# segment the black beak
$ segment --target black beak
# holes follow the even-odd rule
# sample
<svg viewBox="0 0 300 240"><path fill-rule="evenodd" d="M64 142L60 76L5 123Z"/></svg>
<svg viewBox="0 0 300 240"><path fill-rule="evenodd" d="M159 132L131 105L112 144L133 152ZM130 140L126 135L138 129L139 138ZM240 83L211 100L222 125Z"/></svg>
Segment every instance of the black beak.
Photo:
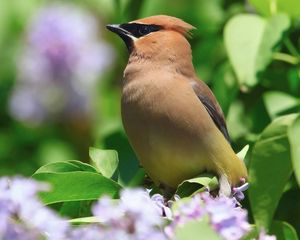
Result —
<svg viewBox="0 0 300 240"><path fill-rule="evenodd" d="M115 33L121 37L125 43L129 52L131 52L133 45L133 41L131 37L131 33L126 30L123 28L122 28L120 24L108 24L110 25L106 25L106 28L112 32Z"/></svg>
<svg viewBox="0 0 300 240"><path fill-rule="evenodd" d="M121 37L124 35L130 35L130 33L124 29L122 28L120 24L108 24L110 25L106 25L106 28L111 31L117 34Z"/></svg>

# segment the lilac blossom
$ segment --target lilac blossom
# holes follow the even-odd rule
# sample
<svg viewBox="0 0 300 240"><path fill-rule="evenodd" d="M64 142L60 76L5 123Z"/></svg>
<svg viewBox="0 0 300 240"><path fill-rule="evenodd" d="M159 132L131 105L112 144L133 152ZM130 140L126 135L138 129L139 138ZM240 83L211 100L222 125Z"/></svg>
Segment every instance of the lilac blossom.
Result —
<svg viewBox="0 0 300 240"><path fill-rule="evenodd" d="M103 229L96 225L87 225L89 226L77 227L79 228L74 228L74 230L69 233L68 239L71 240L85 239L86 240L96 240L107 239L104 233Z"/></svg>
<svg viewBox="0 0 300 240"><path fill-rule="evenodd" d="M212 198L208 193L201 196L204 202L206 211L208 216L209 216L210 222L213 227L224 239L233 240L237 240L242 238L247 233L251 230L250 225L247 220L247 211L239 207L236 207L237 203L235 199L222 196L216 198Z"/></svg>
<svg viewBox="0 0 300 240"><path fill-rule="evenodd" d="M232 193L233 197L237 199L237 201L240 201L244 199L244 197L245 197L243 192L247 190L249 188L249 184L243 177L241 180L241 186L237 187L235 187L232 189Z"/></svg>
<svg viewBox="0 0 300 240"><path fill-rule="evenodd" d="M99 221L102 223L104 228L109 232L113 230L112 239L134 239L138 240L147 239L153 239L164 240L167 238L163 233L162 228L163 220L161 216L161 210L151 199L147 191L139 189L125 189L121 192L121 196L119 202L116 202L109 198L105 197L99 200L97 204L94 206L93 211L94 215L98 217ZM108 235L106 239L110 239Z"/></svg>
<svg viewBox="0 0 300 240"><path fill-rule="evenodd" d="M97 80L112 61L113 57L112 49L103 41L99 35L97 20L87 12L72 5L62 4L53 4L40 9L33 18L28 27L25 47L22 50L17 59L17 68L18 72L17 81L10 102L10 109L12 116L19 120L31 123L39 123L48 118L63 117L72 117L80 115L90 114L91 102L94 88Z"/></svg>
<svg viewBox="0 0 300 240"><path fill-rule="evenodd" d="M175 197L174 201L167 201L161 194L155 194L150 197L149 191L138 189L122 189L119 200L115 200L105 196L100 198L92 209L93 214L96 218L98 223L73 227L69 226L67 221L56 215L53 211L48 208L44 207L37 197L37 192L48 190L48 186L28 179L20 178L0 178L0 239L31 240L40 239L55 240L53 239L72 240L82 239L93 240L147 240L161 240L174 239L176 228L183 226L188 222L192 220L200 220L207 221L218 234L225 240L237 240L241 239L251 230L250 225L247 221L247 212L237 205L236 199L223 196L213 198L208 192L199 194L191 198L181 199ZM257 240L276 240L274 236L267 235L262 230Z"/></svg>
<svg viewBox="0 0 300 240"><path fill-rule="evenodd" d="M0 214L1 218L0 229L0 239L37 239L41 236L43 236L50 240L53 239L63 239L69 228L68 222L59 217L51 210L43 206L37 197L37 191L44 191L48 189L47 185L38 183L32 180L16 177L18 178L0 178Z"/></svg>
<svg viewBox="0 0 300 240"><path fill-rule="evenodd" d="M171 208L173 203L174 202L170 200L166 202L165 198L160 194L157 193L152 196L151 195L151 199L157 206L157 207L161 209L161 210L160 214L170 220L172 220L172 216L173 216ZM175 202L177 198L178 200L179 198L178 196L175 196Z"/></svg>
<svg viewBox="0 0 300 240"><path fill-rule="evenodd" d="M182 200L177 204L177 208L174 209L174 217L173 221L170 225L166 227L165 231L167 235L171 238L174 236L174 232L177 227L182 226L189 221L194 220L208 219L209 224L213 227L213 229L217 232L226 240L236 240L241 239L251 230L250 225L247 220L247 211L237 206L237 202L235 198L230 198L223 196L221 196L214 198L207 193L197 194L191 199L187 200L187 199Z"/></svg>

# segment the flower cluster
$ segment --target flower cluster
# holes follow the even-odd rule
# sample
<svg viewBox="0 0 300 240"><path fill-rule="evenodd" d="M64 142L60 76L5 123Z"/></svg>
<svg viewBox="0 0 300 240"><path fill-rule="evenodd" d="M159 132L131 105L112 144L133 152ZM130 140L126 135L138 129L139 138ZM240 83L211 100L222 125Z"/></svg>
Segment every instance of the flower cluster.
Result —
<svg viewBox="0 0 300 240"><path fill-rule="evenodd" d="M63 239L69 228L68 222L61 218L56 213L45 207L42 204L39 200L36 195L38 191L43 191L48 189L46 185L38 183L32 180L20 178L8 179L10 178L0 178L0 185L0 239L30 240L39 239L43 236L50 240Z"/></svg>
<svg viewBox="0 0 300 240"><path fill-rule="evenodd" d="M247 211L241 208L242 207L237 207L237 203L235 199L222 196L217 198L213 198L208 194L203 194L202 198L204 202L206 212L209 217L210 222L214 229L225 239L232 240L236 240L240 239L248 233L251 229L250 225L247 220Z"/></svg>
<svg viewBox="0 0 300 240"><path fill-rule="evenodd" d="M113 56L112 49L103 41L99 35L97 20L87 12L72 5L52 4L53 5L43 7L33 18L28 27L25 46L17 59L17 65L18 75L16 84L10 102L10 109L12 116L19 120L30 123L39 123L46 119L58 117L72 117L90 113L91 98L97 80L108 65L112 62Z"/></svg>
<svg viewBox="0 0 300 240"><path fill-rule="evenodd" d="M120 202L116 203L111 199L106 197L101 198L92 210L94 214L104 226L105 230L108 234L108 236L114 236L111 238L107 237L104 239L134 239L138 240L142 239L157 240L165 240L166 238L162 230L163 219L161 216L161 210L151 199L149 195L146 191L139 189L134 190L126 189L121 192Z"/></svg>
<svg viewBox="0 0 300 240"><path fill-rule="evenodd" d="M208 219L209 222L214 230L220 234L224 239L232 240L236 240L240 239L247 234L251 230L250 225L247 220L247 211L237 206L237 202L234 198L230 198L223 196L218 197L214 198L209 195L209 193L202 193L201 195L197 195L193 197L190 201L184 202L186 201L179 202L176 210L174 210L174 219L172 223L166 228L168 236L173 237L174 231L178 226L182 226L189 221L193 220Z"/></svg>
<svg viewBox="0 0 300 240"><path fill-rule="evenodd" d="M53 240L57 239L66 240L75 240L79 239L94 240L128 240L170 240L175 238L176 229L183 226L188 222L192 220L202 220L207 222L223 239L238 240L243 238L250 230L250 225L247 220L247 212L237 205L235 198L229 198L224 196L213 198L207 193L199 194L190 199L180 199L177 196L173 202L167 201L159 194L154 194L151 198L148 191L141 189L123 189L120 193L120 200L115 200L105 196L99 199L92 208L92 212L96 220L93 224L84 225L73 227L69 224L67 220L60 217L53 211L42 205L37 196L37 192L48 190L48 186L25 178L5 178L0 178L0 239L29 240L44 239ZM263 230L259 236L258 240L275 240L275 236L267 236Z"/></svg>

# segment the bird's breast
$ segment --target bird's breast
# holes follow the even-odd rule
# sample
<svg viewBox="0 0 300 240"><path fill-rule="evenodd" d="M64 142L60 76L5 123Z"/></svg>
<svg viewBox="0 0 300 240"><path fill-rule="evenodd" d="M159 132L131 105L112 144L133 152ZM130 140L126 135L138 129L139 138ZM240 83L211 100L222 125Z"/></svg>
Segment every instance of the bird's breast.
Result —
<svg viewBox="0 0 300 240"><path fill-rule="evenodd" d="M197 110L201 109L200 102L188 88L184 92L184 88L188 86L179 82L176 87L172 82L168 86L168 81L157 83L154 80L146 82L131 82L123 87L122 102L121 108L123 124L130 142L134 149L141 163L154 181L161 182L174 186L183 179L194 176L208 167L206 154L198 155L201 148L201 139L198 133L194 131L196 125L198 130L202 132L203 138L211 126L206 124L204 119L197 116L197 111L192 110L193 106L188 105L195 103ZM177 93L178 89L183 90L183 95Z"/></svg>

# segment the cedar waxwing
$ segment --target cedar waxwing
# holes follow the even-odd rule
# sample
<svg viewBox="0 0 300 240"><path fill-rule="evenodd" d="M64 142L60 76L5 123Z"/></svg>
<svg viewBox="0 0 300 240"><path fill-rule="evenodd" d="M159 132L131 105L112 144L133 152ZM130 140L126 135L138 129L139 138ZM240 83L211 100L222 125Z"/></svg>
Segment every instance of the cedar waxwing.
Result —
<svg viewBox="0 0 300 240"><path fill-rule="evenodd" d="M152 180L158 185L174 189L184 180L195 177L204 172L212 172L218 175L220 184L220 194L231 195L231 187L238 185L242 178L247 178L247 171L243 161L239 159L230 146L228 133L223 113L216 99L208 86L197 78L192 62L192 55L190 45L186 38L193 26L175 17L160 15L149 17L118 25L106 25L109 30L119 35L124 41L130 53L129 60L124 73L121 106L122 121L130 142L140 162Z"/></svg>

